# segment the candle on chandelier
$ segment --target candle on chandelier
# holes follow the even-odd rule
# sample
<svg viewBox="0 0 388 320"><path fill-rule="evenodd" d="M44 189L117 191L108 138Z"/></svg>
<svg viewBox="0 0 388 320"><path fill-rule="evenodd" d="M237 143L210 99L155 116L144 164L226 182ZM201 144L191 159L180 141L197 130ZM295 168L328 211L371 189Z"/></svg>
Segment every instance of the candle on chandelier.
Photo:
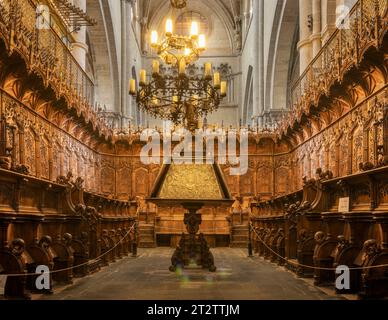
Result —
<svg viewBox="0 0 388 320"><path fill-rule="evenodd" d="M146 75L146 70L142 69L141 71L140 69L140 85L142 86L146 85L146 79L147 73Z"/></svg>
<svg viewBox="0 0 388 320"><path fill-rule="evenodd" d="M157 30L156 32L155 30L151 32L151 46L155 46L153 47L157 46L158 42L158 35Z"/></svg>
<svg viewBox="0 0 388 320"><path fill-rule="evenodd" d="M227 83L226 81L222 81L221 84L221 91L220 93L222 97L225 97L227 94Z"/></svg>
<svg viewBox="0 0 388 320"><path fill-rule="evenodd" d="M166 24L166 34L167 36L171 36L173 32L173 24L172 19L167 19Z"/></svg>
<svg viewBox="0 0 388 320"><path fill-rule="evenodd" d="M202 34L199 36L198 43L198 47L201 49L205 49L206 43L206 39L204 34Z"/></svg>
<svg viewBox="0 0 388 320"><path fill-rule="evenodd" d="M214 88L216 89L220 89L221 80L220 79L220 74L221 73L217 72L215 73L214 74Z"/></svg>
<svg viewBox="0 0 388 320"><path fill-rule="evenodd" d="M184 52L185 56L189 56L191 53L191 49L189 48L185 48Z"/></svg>
<svg viewBox="0 0 388 320"><path fill-rule="evenodd" d="M131 79L130 82L129 87L129 91L131 95L135 95L136 93L136 83L135 79Z"/></svg>
<svg viewBox="0 0 388 320"><path fill-rule="evenodd" d="M211 63L205 63L205 78L209 80L211 79L212 65Z"/></svg>
<svg viewBox="0 0 388 320"><path fill-rule="evenodd" d="M199 33L199 31L198 22L193 21L191 25L191 34L190 34L192 38L197 38Z"/></svg>
<svg viewBox="0 0 388 320"><path fill-rule="evenodd" d="M158 76L160 71L160 64L158 60L153 60L152 64L153 72L153 76Z"/></svg>
<svg viewBox="0 0 388 320"><path fill-rule="evenodd" d="M184 76L186 73L186 62L184 58L181 58L179 62L179 74L180 76Z"/></svg>
<svg viewBox="0 0 388 320"><path fill-rule="evenodd" d="M159 99L157 97L153 97L152 101L153 105L157 106L159 103Z"/></svg>
<svg viewBox="0 0 388 320"><path fill-rule="evenodd" d="M178 100L178 96L173 96L172 100L174 104L178 104L179 98Z"/></svg>

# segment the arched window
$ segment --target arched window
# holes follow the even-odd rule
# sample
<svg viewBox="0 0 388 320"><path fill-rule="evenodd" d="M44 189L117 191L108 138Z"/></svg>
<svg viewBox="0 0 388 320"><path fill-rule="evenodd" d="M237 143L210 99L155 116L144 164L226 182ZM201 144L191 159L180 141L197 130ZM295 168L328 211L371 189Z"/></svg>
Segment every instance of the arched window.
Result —
<svg viewBox="0 0 388 320"><path fill-rule="evenodd" d="M177 34L189 36L190 35L191 27L191 23L194 21L198 22L199 28L199 33L202 34L208 35L210 33L210 29L208 19L199 13L194 11L183 12L177 19L176 22L176 30Z"/></svg>

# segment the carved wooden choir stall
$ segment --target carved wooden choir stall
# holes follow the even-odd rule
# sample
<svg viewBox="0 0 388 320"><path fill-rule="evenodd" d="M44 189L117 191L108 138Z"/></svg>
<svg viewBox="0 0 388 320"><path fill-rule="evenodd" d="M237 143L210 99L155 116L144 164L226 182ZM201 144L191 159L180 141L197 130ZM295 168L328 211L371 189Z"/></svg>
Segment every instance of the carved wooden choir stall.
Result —
<svg viewBox="0 0 388 320"><path fill-rule="evenodd" d="M137 243L152 247L158 245L179 246L172 260L172 270L179 265L187 266L193 261L213 271L215 267L209 247L220 246L247 247L249 234L256 254L291 269L301 276L313 277L317 285L333 285L336 266L347 265L351 270L351 291L365 298L388 296L388 269L377 266L388 264L388 83L388 1L358 0L349 17L350 28L336 30L290 91L291 112L280 124L276 133L249 130L248 138L248 169L246 174L239 176L230 175L232 163L195 167L194 173L185 167L175 173L173 166L166 171L161 164L143 164L139 155L146 142L140 140L140 130L118 135L103 121L94 108L94 83L75 60L69 48L53 29L39 30L36 26L36 9L34 1L16 0L1 0L0 8L0 273L15 275L7 277L4 294L10 298L28 298L34 287L36 266L45 265L50 268L53 284L45 293L51 293L59 283L71 283L74 277L84 276L131 253L136 255ZM179 179L168 179L167 175L178 175L187 169L191 172ZM201 209L189 205L192 201L205 204ZM215 138L214 146L217 151L219 142ZM190 233L184 233L185 222ZM255 228L249 233L249 223ZM158 132L163 143L163 132ZM159 207L150 206L154 201Z"/></svg>

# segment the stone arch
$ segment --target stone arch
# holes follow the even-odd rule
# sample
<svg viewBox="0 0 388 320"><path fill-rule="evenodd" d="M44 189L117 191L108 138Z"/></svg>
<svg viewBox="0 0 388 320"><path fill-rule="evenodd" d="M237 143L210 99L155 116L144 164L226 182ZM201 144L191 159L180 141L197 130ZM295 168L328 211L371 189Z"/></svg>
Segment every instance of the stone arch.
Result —
<svg viewBox="0 0 388 320"><path fill-rule="evenodd" d="M296 74L299 74L299 68L297 68L298 60L298 56L296 53L296 45L298 41L299 27L299 2L294 0L279 0L277 4L272 30L269 50L268 55L268 68L266 82L266 100L268 105L273 109L286 109L288 106L287 96L289 87L296 70Z"/></svg>
<svg viewBox="0 0 388 320"><path fill-rule="evenodd" d="M223 29L225 30L228 41L228 46L232 54L236 50L234 40L234 18L232 14L224 3L220 0L213 0L211 1L198 1L188 2L188 7L184 10L190 11L190 10L199 12L206 17L210 21L215 22L215 17L219 20L222 25ZM160 30L164 20L168 13L170 8L169 1L162 0L164 1L154 1L155 3L150 7L147 13L149 18L149 30ZM214 37L214 31L213 34Z"/></svg>
<svg viewBox="0 0 388 320"><path fill-rule="evenodd" d="M87 10L89 15L96 19L98 25L88 28L87 40L89 38L89 52L90 58L93 63L92 70L98 71L93 74L95 81L95 97L102 105L106 105L107 109L114 111L120 106L120 95L119 70L117 46L115 39L113 21L113 14L108 0L94 1L96 0L87 0Z"/></svg>

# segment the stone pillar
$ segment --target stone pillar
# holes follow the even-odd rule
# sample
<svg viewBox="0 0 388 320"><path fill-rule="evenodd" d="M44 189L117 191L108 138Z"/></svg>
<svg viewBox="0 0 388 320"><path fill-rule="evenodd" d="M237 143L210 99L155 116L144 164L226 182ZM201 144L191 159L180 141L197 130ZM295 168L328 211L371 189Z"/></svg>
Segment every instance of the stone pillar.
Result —
<svg viewBox="0 0 388 320"><path fill-rule="evenodd" d="M134 77L137 75L132 74L132 68L135 67L136 69L136 73L138 74L140 70L137 67L138 60L141 61L141 57L138 53L139 48L137 44L135 36L132 28L132 24L136 23L136 15L134 11L131 15L132 10L132 6L131 1L127 1L126 9L127 11L127 27L126 31L127 43L126 41L127 47L127 63L126 70L128 78L129 83L129 79ZM131 96L127 96L127 110L126 114L134 120L133 123L137 124L137 112L138 114L136 103L136 98Z"/></svg>
<svg viewBox="0 0 388 320"><path fill-rule="evenodd" d="M121 94L120 105L121 103L120 113L123 115L127 114L128 108L127 104L128 96L128 73L129 71L127 67L128 66L127 43L128 31L127 24L127 20L130 15L128 15L128 8L129 4L127 0L121 0Z"/></svg>
<svg viewBox="0 0 388 320"><path fill-rule="evenodd" d="M335 29L336 13L336 0L321 0L321 35L322 45L324 45L329 38L332 33Z"/></svg>
<svg viewBox="0 0 388 320"><path fill-rule="evenodd" d="M83 70L85 70L86 66L86 55L88 51L88 47L86 44L86 27L82 26L84 27L80 27L80 30L75 33L74 32L74 37L75 41L72 45L72 53L75 58ZM78 7L85 12L86 12L86 0L74 0L74 5Z"/></svg>
<svg viewBox="0 0 388 320"><path fill-rule="evenodd" d="M321 0L312 0L312 9L313 29L312 34L310 38L312 43L312 57L314 58L319 52L322 46L321 39Z"/></svg>
<svg viewBox="0 0 388 320"><path fill-rule="evenodd" d="M298 44L298 48L300 56L300 74L302 74L306 69L308 65L312 59L312 48L310 38L312 31L309 25L309 20L312 16L312 4L311 0L299 0L299 13L300 35L300 40Z"/></svg>
<svg viewBox="0 0 388 320"><path fill-rule="evenodd" d="M254 70L253 75L253 96L254 100L253 111L253 116L255 119L263 114L265 110L264 109L264 0L255 0L253 3L253 18L254 34L258 36L255 37L254 54L254 62L253 66ZM252 124L257 122L254 120L248 119L248 123Z"/></svg>

